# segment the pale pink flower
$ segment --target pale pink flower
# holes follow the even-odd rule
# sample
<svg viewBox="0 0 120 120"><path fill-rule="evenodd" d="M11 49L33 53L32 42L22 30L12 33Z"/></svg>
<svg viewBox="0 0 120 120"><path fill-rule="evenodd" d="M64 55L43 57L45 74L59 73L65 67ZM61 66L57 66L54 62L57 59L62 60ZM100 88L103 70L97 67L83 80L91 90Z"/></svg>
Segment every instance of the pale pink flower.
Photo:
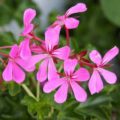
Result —
<svg viewBox="0 0 120 120"><path fill-rule="evenodd" d="M43 89L45 93L49 93L56 89L57 87L58 89L56 93L55 92L54 98L57 103L62 103L66 101L67 97L68 91L72 89L73 92L76 100L80 102L85 102L87 98L87 94L85 90L83 89L79 83L84 82L82 81L87 81L89 78L89 72L84 68L80 68L76 71L75 72L75 68L77 65L77 60L75 59L68 59L64 61L64 72L66 73L62 75L65 77L57 79L52 79L54 80L49 81L45 84Z"/></svg>
<svg viewBox="0 0 120 120"><path fill-rule="evenodd" d="M74 29L78 27L79 23L79 21L75 18L70 16L72 15L72 14L85 12L87 9L85 4L83 3L79 3L69 9L67 11L64 15L60 16L58 16L56 21L49 27L50 28L48 29L53 28L57 26L61 27L65 25L66 28L69 29Z"/></svg>
<svg viewBox="0 0 120 120"><path fill-rule="evenodd" d="M32 22L36 15L36 11L33 9L29 8L25 10L23 17L24 29L22 35L25 36L29 36L29 34L33 31L34 27L34 24L33 26Z"/></svg>
<svg viewBox="0 0 120 120"><path fill-rule="evenodd" d="M41 82L45 81L48 77L48 80L50 80L55 77L58 76L57 73L56 67L54 63L55 58L57 58L63 60L67 59L69 56L70 52L70 48L67 46L65 46L61 48L57 48L57 47L59 40L59 34L56 34L56 30L54 29L50 29L52 30L47 30L45 33L45 46L44 46L42 51L37 55L35 55L31 57L29 62L28 65L29 67L32 66L41 61L41 63L39 67L39 69L37 73L37 80L39 80ZM39 48L38 50L40 50Z"/></svg>
<svg viewBox="0 0 120 120"><path fill-rule="evenodd" d="M13 45L9 54L9 58L8 63L5 69L6 70L4 70L2 75L4 80L8 82L13 80L14 81L19 84L23 82L25 79L25 74L23 70L22 69L22 68L27 71L30 72L34 70L36 68L32 66L33 67L29 68L26 66L28 61L29 60L25 61L20 58L20 49L17 45Z"/></svg>
<svg viewBox="0 0 120 120"><path fill-rule="evenodd" d="M107 83L112 84L114 84L116 82L117 78L115 73L109 71L104 69L104 68L107 64L109 62L119 53L119 49L115 46L104 55L103 60L100 54L97 50L93 50L89 55L89 56L92 62L93 61L96 65L96 66L93 70L93 72L91 78L90 78L88 86L89 86L89 91L90 89L91 94L98 93L103 89L103 83L101 77L101 76L105 79Z"/></svg>

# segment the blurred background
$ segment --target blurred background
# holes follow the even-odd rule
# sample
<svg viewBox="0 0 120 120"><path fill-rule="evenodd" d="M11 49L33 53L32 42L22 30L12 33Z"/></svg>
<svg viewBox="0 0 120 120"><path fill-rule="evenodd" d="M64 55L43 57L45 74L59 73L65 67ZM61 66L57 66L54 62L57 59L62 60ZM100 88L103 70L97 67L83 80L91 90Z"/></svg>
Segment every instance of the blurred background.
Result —
<svg viewBox="0 0 120 120"><path fill-rule="evenodd" d="M120 48L120 0L0 0L0 46L7 45L11 45L19 40L19 36L22 31L23 27L23 13L26 8L32 8L36 9L37 13L37 17L35 18L34 22L37 26L36 34L40 37L44 39L44 32L47 26L48 26L55 21L57 15L62 15L70 7L74 5L79 2L83 2L87 4L88 10L86 13L77 14L78 18L79 16L80 23L79 27L75 30L70 30L71 38L71 46L76 52L87 49L89 52L93 49L97 49L103 54L116 45ZM120 55L114 61L112 61L114 65L111 69L117 74L118 78L118 83L115 85L107 85L101 93L97 95L90 96L87 102L82 104L78 103L70 96L70 99L66 103L62 105L58 105L49 101L53 101L53 95L48 96L44 95L41 102L37 103L30 98L26 96L23 90L19 86L14 83L7 84L2 81L1 72L4 68L0 62L0 120L36 120L36 113L39 114L39 119L42 120L120 120L120 81L119 83L120 77ZM63 31L61 34L61 43L59 44L64 44L65 34ZM29 75L27 79L31 78ZM39 113L36 112L39 111Z"/></svg>

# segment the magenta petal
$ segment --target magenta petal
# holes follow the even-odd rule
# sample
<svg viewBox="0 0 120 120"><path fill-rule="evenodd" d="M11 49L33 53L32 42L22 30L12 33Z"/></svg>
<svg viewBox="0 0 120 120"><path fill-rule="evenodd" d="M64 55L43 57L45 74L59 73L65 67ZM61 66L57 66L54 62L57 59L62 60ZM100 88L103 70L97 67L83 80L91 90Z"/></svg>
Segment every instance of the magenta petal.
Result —
<svg viewBox="0 0 120 120"><path fill-rule="evenodd" d="M71 17L65 19L65 24L66 28L71 29L77 28L79 24L79 21L77 19L73 18L69 18Z"/></svg>
<svg viewBox="0 0 120 120"><path fill-rule="evenodd" d="M60 27L58 26L54 28L47 29L45 33L45 43L47 50L49 50L53 49L54 46L58 45L59 39Z"/></svg>
<svg viewBox="0 0 120 120"><path fill-rule="evenodd" d="M77 60L75 59L66 59L64 62L64 69L65 73L69 75L74 72L74 70L77 64Z"/></svg>
<svg viewBox="0 0 120 120"><path fill-rule="evenodd" d="M119 51L119 50L116 46L114 47L107 52L104 56L103 58L103 62L102 62L104 65L108 63L110 61L117 55L118 55Z"/></svg>
<svg viewBox="0 0 120 120"><path fill-rule="evenodd" d="M11 58L16 58L18 56L19 48L16 44L14 45L13 45L9 54Z"/></svg>
<svg viewBox="0 0 120 120"><path fill-rule="evenodd" d="M70 47L66 46L61 48L60 48L54 51L53 54L54 56L62 60L64 60L68 58L70 54Z"/></svg>
<svg viewBox="0 0 120 120"><path fill-rule="evenodd" d="M87 98L87 94L85 90L79 85L75 82L71 81L70 83L75 96L76 100L80 102L85 102Z"/></svg>
<svg viewBox="0 0 120 120"><path fill-rule="evenodd" d="M26 25L30 24L36 15L36 11L33 9L29 8L25 10L23 18L24 25Z"/></svg>
<svg viewBox="0 0 120 120"><path fill-rule="evenodd" d="M52 58L49 58L48 69L48 80L52 80L60 78L59 77L58 73L57 75L57 70L55 64L56 63L54 63Z"/></svg>
<svg viewBox="0 0 120 120"><path fill-rule="evenodd" d="M99 93L103 88L103 83L101 78L97 70L94 70L92 75L90 79L88 84L90 92L91 92L91 94Z"/></svg>
<svg viewBox="0 0 120 120"><path fill-rule="evenodd" d="M29 46L30 42L30 39L26 38L25 40L21 42L20 47L20 56L21 58L26 60L27 59L30 57L31 57L31 51Z"/></svg>
<svg viewBox="0 0 120 120"><path fill-rule="evenodd" d="M46 59L42 61L39 67L39 69L37 73L37 80L41 82L45 81L47 78L47 73L48 63L48 59Z"/></svg>
<svg viewBox="0 0 120 120"><path fill-rule="evenodd" d="M67 97L68 89L68 83L66 81L65 83L61 85L61 86L57 91L54 96L54 100L58 103L62 103L66 101Z"/></svg>
<svg viewBox="0 0 120 120"><path fill-rule="evenodd" d="M74 78L75 80L76 81L87 81L89 79L90 75L87 69L83 68L78 69L74 74L73 77L76 77Z"/></svg>
<svg viewBox="0 0 120 120"><path fill-rule="evenodd" d="M24 36L31 32L33 30L34 26L33 24L28 24L30 25L25 26L23 31L22 34Z"/></svg>
<svg viewBox="0 0 120 120"><path fill-rule="evenodd" d="M42 60L48 57L48 55L46 54L42 54L38 55L34 55L29 58L31 59L29 59L27 64L28 68L30 68L34 66L36 65L34 64L36 64Z"/></svg>
<svg viewBox="0 0 120 120"><path fill-rule="evenodd" d="M97 50L92 50L94 51L90 52L89 56L92 62L93 61L95 64L100 65L102 61L102 58L100 54Z"/></svg>
<svg viewBox="0 0 120 120"><path fill-rule="evenodd" d="M85 12L87 9L86 5L83 3L79 3L74 6L67 10L66 15L68 16L72 14L77 13Z"/></svg>
<svg viewBox="0 0 120 120"><path fill-rule="evenodd" d="M11 81L12 79L12 77L13 65L11 61L9 61L5 69L2 74L4 80L7 81Z"/></svg>
<svg viewBox="0 0 120 120"><path fill-rule="evenodd" d="M116 83L117 79L116 74L107 70L100 68L98 69L99 71L102 75L106 81L107 83L112 84Z"/></svg>
<svg viewBox="0 0 120 120"><path fill-rule="evenodd" d="M29 68L28 63L29 59L25 60L21 59L22 58L19 58L15 59L15 62L19 65L25 70L28 72L33 72L35 69L35 65L30 67Z"/></svg>
<svg viewBox="0 0 120 120"><path fill-rule="evenodd" d="M49 93L56 89L56 88L60 86L65 82L65 78L60 78L62 79L56 79L49 81L46 83L45 84L43 90L45 93Z"/></svg>
<svg viewBox="0 0 120 120"><path fill-rule="evenodd" d="M38 45L32 44L30 47L30 48L33 53L36 53L40 54L44 52L42 48L39 46L41 45ZM41 46L45 49L45 45L43 43ZM43 40L43 42L44 42L44 41Z"/></svg>
<svg viewBox="0 0 120 120"><path fill-rule="evenodd" d="M20 67L18 67L14 62L13 69L13 79L16 83L20 84L21 83L25 80L25 74Z"/></svg>

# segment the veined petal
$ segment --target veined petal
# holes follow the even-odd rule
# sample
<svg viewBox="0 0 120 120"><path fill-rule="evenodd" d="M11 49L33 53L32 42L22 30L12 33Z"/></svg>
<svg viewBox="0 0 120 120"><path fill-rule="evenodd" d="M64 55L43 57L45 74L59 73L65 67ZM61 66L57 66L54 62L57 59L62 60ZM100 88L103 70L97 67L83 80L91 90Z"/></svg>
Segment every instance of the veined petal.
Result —
<svg viewBox="0 0 120 120"><path fill-rule="evenodd" d="M103 83L101 78L97 70L94 70L92 75L90 79L88 84L89 88L91 94L99 93L103 88Z"/></svg>
<svg viewBox="0 0 120 120"><path fill-rule="evenodd" d="M116 83L117 79L117 78L116 74L107 70L100 68L98 69L99 71L102 75L106 81L107 83L112 84Z"/></svg>
<svg viewBox="0 0 120 120"><path fill-rule="evenodd" d="M76 19L71 17L65 19L65 24L66 28L70 29L74 29L78 27L79 23L80 22Z"/></svg>
<svg viewBox="0 0 120 120"><path fill-rule="evenodd" d="M100 54L97 50L92 50L94 51L90 52L89 56L92 62L93 61L95 64L100 65L102 61L102 58Z"/></svg>
<svg viewBox="0 0 120 120"><path fill-rule="evenodd" d="M87 69L83 68L78 69L76 72L75 72L73 76L75 77L75 81L87 81L89 79L90 75Z"/></svg>
<svg viewBox="0 0 120 120"><path fill-rule="evenodd" d="M85 4L83 3L79 3L69 9L67 10L66 15L69 16L76 13L79 13L87 11L87 8Z"/></svg>
<svg viewBox="0 0 120 120"><path fill-rule="evenodd" d="M60 48L54 51L53 54L54 56L62 60L64 60L68 58L70 54L70 47L66 46L61 48Z"/></svg>
<svg viewBox="0 0 120 120"><path fill-rule="evenodd" d="M75 82L73 81L70 82L70 83L75 96L76 100L80 102L85 102L87 98L87 94L85 90L79 85Z"/></svg>
<svg viewBox="0 0 120 120"><path fill-rule="evenodd" d="M13 79L16 83L20 84L21 83L25 80L25 74L20 67L18 67L14 62L13 69Z"/></svg>
<svg viewBox="0 0 120 120"><path fill-rule="evenodd" d="M77 64L77 60L75 59L66 59L64 62L64 69L65 73L69 75L74 72L74 70Z"/></svg>
<svg viewBox="0 0 120 120"><path fill-rule="evenodd" d="M37 80L41 82L45 81L47 78L47 73L48 63L48 59L46 59L42 61L39 67L39 69L37 73Z"/></svg>
<svg viewBox="0 0 120 120"><path fill-rule="evenodd" d="M52 58L49 58L48 69L48 80L50 80L59 79L59 75L57 74L57 70L55 64L56 63L54 63Z"/></svg>
<svg viewBox="0 0 120 120"><path fill-rule="evenodd" d="M66 101L67 97L68 89L68 83L66 81L65 83L61 85L61 86L57 91L54 96L54 100L58 103L62 103Z"/></svg>
<svg viewBox="0 0 120 120"><path fill-rule="evenodd" d="M21 58L26 60L27 59L31 57L31 52L29 44L30 44L30 39L26 38L25 40L21 42L20 47L20 56Z"/></svg>
<svg viewBox="0 0 120 120"><path fill-rule="evenodd" d="M13 67L13 63L10 61L9 61L5 69L2 74L3 79L8 82L9 81L13 80L12 79L12 75Z"/></svg>
<svg viewBox="0 0 120 120"><path fill-rule="evenodd" d="M53 49L54 47L54 46L58 45L59 40L60 26L58 26L54 28L47 29L45 33L45 44L48 51Z"/></svg>
<svg viewBox="0 0 120 120"><path fill-rule="evenodd" d="M110 61L117 55L118 55L119 51L118 47L114 46L116 47L114 47L111 49L104 55L102 63L105 65L106 64Z"/></svg>
<svg viewBox="0 0 120 120"><path fill-rule="evenodd" d="M36 15L36 11L33 9L30 8L26 9L24 13L23 18L24 25L26 25L30 24Z"/></svg>
<svg viewBox="0 0 120 120"><path fill-rule="evenodd" d="M63 85L66 79L64 78L60 78L62 79L56 79L49 81L46 83L45 84L43 90L45 93L49 93L56 89L58 87L62 85L62 83Z"/></svg>

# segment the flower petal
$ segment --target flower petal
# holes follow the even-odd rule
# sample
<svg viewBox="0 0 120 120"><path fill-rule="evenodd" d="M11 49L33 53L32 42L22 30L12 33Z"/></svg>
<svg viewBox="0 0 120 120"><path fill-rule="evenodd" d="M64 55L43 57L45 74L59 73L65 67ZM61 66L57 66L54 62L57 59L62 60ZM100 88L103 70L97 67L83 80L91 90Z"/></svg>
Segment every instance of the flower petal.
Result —
<svg viewBox="0 0 120 120"><path fill-rule="evenodd" d="M30 25L25 26L23 31L22 34L24 36L25 36L33 30L34 26L33 24L28 24Z"/></svg>
<svg viewBox="0 0 120 120"><path fill-rule="evenodd" d="M116 83L117 79L116 74L107 70L100 68L98 69L99 71L102 75L106 81L107 83L112 84Z"/></svg>
<svg viewBox="0 0 120 120"><path fill-rule="evenodd" d="M13 79L16 83L20 84L21 83L25 80L25 74L20 67L18 67L14 62L13 69Z"/></svg>
<svg viewBox="0 0 120 120"><path fill-rule="evenodd" d="M87 69L83 68L78 69L74 74L73 77L75 77L75 80L78 81L87 81L89 79L90 75Z"/></svg>
<svg viewBox="0 0 120 120"><path fill-rule="evenodd" d="M102 61L102 58L100 54L97 50L93 50L89 55L89 56L92 62L93 61L95 64L100 65Z"/></svg>
<svg viewBox="0 0 120 120"><path fill-rule="evenodd" d="M54 46L58 45L59 40L60 26L56 26L55 28L51 28L46 30L45 35L45 43L47 50L51 50L55 47Z"/></svg>
<svg viewBox="0 0 120 120"><path fill-rule="evenodd" d="M64 60L68 58L70 54L70 47L66 46L63 47L58 49L53 52L53 55L58 58L62 60Z"/></svg>
<svg viewBox="0 0 120 120"><path fill-rule="evenodd" d="M69 75L74 72L74 70L77 64L77 60L75 59L66 59L64 62L64 69L65 73Z"/></svg>
<svg viewBox="0 0 120 120"><path fill-rule="evenodd" d="M110 61L117 55L118 55L119 51L118 47L114 46L116 47L114 47L107 52L104 56L103 58L103 62L102 62L104 65Z"/></svg>
<svg viewBox="0 0 120 120"><path fill-rule="evenodd" d="M85 90L79 85L75 82L73 81L70 82L70 83L75 96L76 100L80 102L85 102L87 98L87 94Z"/></svg>
<svg viewBox="0 0 120 120"><path fill-rule="evenodd" d="M83 3L79 3L69 9L67 10L66 15L69 16L72 14L79 13L87 11L87 8L85 4Z"/></svg>
<svg viewBox="0 0 120 120"><path fill-rule="evenodd" d="M11 58L16 58L18 54L19 48L16 44L14 45L13 45L9 54Z"/></svg>
<svg viewBox="0 0 120 120"><path fill-rule="evenodd" d="M27 59L30 57L31 57L31 51L29 46L30 42L30 39L26 38L25 40L21 42L20 47L20 56L21 58L26 60Z"/></svg>
<svg viewBox="0 0 120 120"><path fill-rule="evenodd" d="M90 92L91 92L91 94L99 93L103 88L103 83L101 78L97 70L94 70L92 75L90 79L88 84Z"/></svg>
<svg viewBox="0 0 120 120"><path fill-rule="evenodd" d="M56 63L54 63L52 58L49 59L48 68L48 80L52 80L60 78L59 77L58 73L57 75L57 70L55 64Z"/></svg>
<svg viewBox="0 0 120 120"><path fill-rule="evenodd" d="M4 70L2 75L4 80L7 81L7 82L12 80L12 77L13 65L11 61L9 61L5 69L6 70Z"/></svg>
<svg viewBox="0 0 120 120"><path fill-rule="evenodd" d="M24 13L23 18L24 25L26 25L30 24L36 15L36 11L33 9L30 8L26 9Z"/></svg>
<svg viewBox="0 0 120 120"><path fill-rule="evenodd" d="M62 103L66 101L67 97L68 89L68 83L66 81L65 83L61 85L61 86L57 91L54 96L54 100L58 103Z"/></svg>
<svg viewBox="0 0 120 120"><path fill-rule="evenodd" d="M65 19L65 24L66 28L70 29L74 29L78 27L79 23L80 22L76 19L71 17L70 19L70 17Z"/></svg>
<svg viewBox="0 0 120 120"><path fill-rule="evenodd" d="M38 55L34 55L30 57L28 63L27 64L28 68L31 68L32 67L39 62L44 59L48 57L48 55L46 54L40 54Z"/></svg>
<svg viewBox="0 0 120 120"><path fill-rule="evenodd" d="M50 93L51 92L64 83L66 79L64 78L60 78L62 79L56 79L49 81L46 83L45 84L43 90L45 93Z"/></svg>
<svg viewBox="0 0 120 120"><path fill-rule="evenodd" d="M19 58L15 59L15 62L19 65L25 70L28 72L33 72L35 69L35 65L30 67L29 68L28 63L29 59L25 60L21 59L22 58Z"/></svg>
<svg viewBox="0 0 120 120"><path fill-rule="evenodd" d="M48 63L48 59L46 59L42 61L39 67L39 69L37 73L37 80L41 82L45 81L47 78L47 71Z"/></svg>

